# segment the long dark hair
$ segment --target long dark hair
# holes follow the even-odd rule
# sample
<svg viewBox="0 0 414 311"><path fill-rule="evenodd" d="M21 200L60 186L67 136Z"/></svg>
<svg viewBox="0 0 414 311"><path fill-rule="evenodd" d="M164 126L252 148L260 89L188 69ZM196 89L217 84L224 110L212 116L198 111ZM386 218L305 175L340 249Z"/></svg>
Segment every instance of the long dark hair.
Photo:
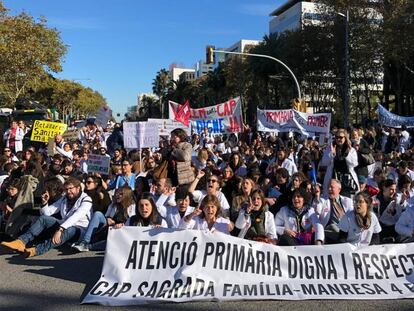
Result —
<svg viewBox="0 0 414 311"><path fill-rule="evenodd" d="M372 207L372 198L366 193L364 192L360 192L355 195L355 201L358 197L362 197L368 206L368 209L366 214L365 217L363 217L355 211L357 210L355 209L354 208L355 220L359 228L366 230L371 226L372 220L372 211L371 213Z"/></svg>
<svg viewBox="0 0 414 311"><path fill-rule="evenodd" d="M160 214L159 213L154 200L152 194L148 192L144 192L137 200L136 207L136 215L131 218L131 224L135 226L141 226L160 225L162 222L162 218ZM148 200L152 206L152 210L150 216L147 218L143 218L139 212L139 204L141 200Z"/></svg>

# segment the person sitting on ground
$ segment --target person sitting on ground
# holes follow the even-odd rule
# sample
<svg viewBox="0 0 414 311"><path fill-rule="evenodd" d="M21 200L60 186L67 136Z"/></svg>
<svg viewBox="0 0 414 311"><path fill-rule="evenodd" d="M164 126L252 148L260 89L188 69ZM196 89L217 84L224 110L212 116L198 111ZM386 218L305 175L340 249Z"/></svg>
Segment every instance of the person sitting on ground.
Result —
<svg viewBox="0 0 414 311"><path fill-rule="evenodd" d="M16 240L9 242L2 242L0 245L25 254L25 258L40 255L69 241L78 239L86 229L92 216L92 199L81 191L81 183L77 178L69 177L64 184L66 195L52 205L48 205L49 197L45 192L42 198L43 203L42 214L32 225L27 232L19 236ZM53 236L47 238L42 242L36 245L29 247L29 243L42 233L47 229L53 232ZM59 212L61 219L59 220L51 216Z"/></svg>
<svg viewBox="0 0 414 311"><path fill-rule="evenodd" d="M166 219L169 228L178 228L180 223L181 219L194 211L194 207L189 205L192 197L188 190L187 186L179 186L175 191L174 190L174 187L165 190L165 194L157 201L157 207L159 212L162 217ZM175 206L167 206L163 203L164 199L168 198L173 191L174 191L176 204Z"/></svg>
<svg viewBox="0 0 414 311"><path fill-rule="evenodd" d="M164 228L168 228L167 223L163 217L159 214L158 210L151 194L152 193L143 193L139 199L136 205L136 210L135 215L131 217L125 222L125 226L131 226L148 227L157 228L161 227ZM116 224L114 228L120 228L124 226L124 224Z"/></svg>
<svg viewBox="0 0 414 311"><path fill-rule="evenodd" d="M276 244L277 236L273 213L269 212L265 200L265 196L262 190L258 189L252 191L248 201L244 203L239 212L239 215L234 226L240 230L238 237L272 244Z"/></svg>
<svg viewBox="0 0 414 311"><path fill-rule="evenodd" d="M197 203L201 202L205 196L209 195L213 195L217 197L220 203L220 210L224 217L228 216L230 208L229 204L225 196L220 190L220 178L216 175L212 175L208 177L206 185L206 190L195 190L199 181L206 175L204 171L199 171L197 175L187 191L193 195L193 200Z"/></svg>
<svg viewBox="0 0 414 311"><path fill-rule="evenodd" d="M338 242L339 236L339 229L338 225L340 220L345 213L353 209L353 203L351 199L345 196L340 195L341 191L341 182L335 179L331 179L328 189L328 197L319 204L316 205L316 212L322 225L325 229L325 244L333 244Z"/></svg>
<svg viewBox="0 0 414 311"><path fill-rule="evenodd" d="M16 202L17 196L19 192L20 188L20 183L19 179L13 179L9 185L7 189L7 194L8 194L5 200L1 202L0 203L0 213L1 217L0 220L0 224L6 221L13 210Z"/></svg>
<svg viewBox="0 0 414 311"><path fill-rule="evenodd" d="M100 211L95 211L84 235L81 240L73 245L73 248L80 252L85 252L91 249L97 249L91 244L92 240L95 243L106 239L108 230L108 228L119 224L124 224L128 218L134 216L136 208L132 189L126 186L124 186L115 190L114 201L106 211L105 215Z"/></svg>
<svg viewBox="0 0 414 311"><path fill-rule="evenodd" d="M363 192L359 192L355 197L354 210L347 211L341 219L339 223L340 232L339 235L339 243L349 243L358 246L365 246L379 244L380 241L379 237L379 233L382 229L376 216L372 211L372 198L367 194Z"/></svg>
<svg viewBox="0 0 414 311"><path fill-rule="evenodd" d="M117 175L109 182L108 187L109 190L117 189L117 188L121 187L126 184L128 186L132 189L136 188L135 187L136 174L132 173L132 169L133 161L129 159L125 159L122 161L121 174Z"/></svg>
<svg viewBox="0 0 414 311"><path fill-rule="evenodd" d="M102 182L102 178L96 175L91 174L86 177L85 186L85 193L91 197L93 203L92 208L94 213L98 211L105 215L108 207L111 203L111 199L108 192L103 187Z"/></svg>
<svg viewBox="0 0 414 311"><path fill-rule="evenodd" d="M193 212L184 217L180 221L179 228L184 229L208 230L211 232L217 231L222 233L229 234L233 228L229 220L220 216L221 205L219 199L215 195L211 194L207 194L202 200L199 207L195 208Z"/></svg>
<svg viewBox="0 0 414 311"><path fill-rule="evenodd" d="M313 208L309 206L309 195L304 188L298 188L293 192L291 204L282 208L275 216L275 223L277 232L279 237L278 241L278 245L283 246L308 245L315 244L319 245L323 244L324 238L324 232L323 227Z"/></svg>

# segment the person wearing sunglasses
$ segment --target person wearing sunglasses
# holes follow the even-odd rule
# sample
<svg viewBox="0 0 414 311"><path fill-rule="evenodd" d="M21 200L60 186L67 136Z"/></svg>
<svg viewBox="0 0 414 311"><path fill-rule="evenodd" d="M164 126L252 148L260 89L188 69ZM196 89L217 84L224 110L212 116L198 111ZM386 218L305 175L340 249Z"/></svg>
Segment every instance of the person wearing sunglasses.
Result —
<svg viewBox="0 0 414 311"><path fill-rule="evenodd" d="M221 210L222 216L227 217L229 214L230 206L225 196L221 191L221 185L220 180L218 176L213 174L208 176L206 183L205 190L196 190L197 186L199 182L206 174L204 171L200 170L197 175L197 176L190 186L188 192L192 194L194 202L197 203L201 202L206 195L213 195L217 197L220 203Z"/></svg>
<svg viewBox="0 0 414 311"><path fill-rule="evenodd" d="M323 192L324 196L328 195L329 184L331 179L336 179L340 181L342 186L341 191L341 195L349 197L360 191L359 186L358 178L354 168L358 166L358 155L356 149L352 147L352 144L349 138L348 132L344 129L338 129L335 136L335 141L329 146L326 149L319 165L321 167L326 167L326 172L323 185Z"/></svg>

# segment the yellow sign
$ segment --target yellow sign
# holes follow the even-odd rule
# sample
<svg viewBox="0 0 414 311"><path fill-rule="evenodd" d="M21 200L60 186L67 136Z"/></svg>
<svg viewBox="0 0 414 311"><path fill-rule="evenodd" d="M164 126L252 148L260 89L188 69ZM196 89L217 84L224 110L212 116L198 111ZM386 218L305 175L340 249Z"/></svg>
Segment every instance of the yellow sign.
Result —
<svg viewBox="0 0 414 311"><path fill-rule="evenodd" d="M45 142L47 143L49 139L49 138L53 138L57 135L62 134L66 131L67 125L62 123L43 121L36 120L34 123L32 132L31 137L31 141Z"/></svg>

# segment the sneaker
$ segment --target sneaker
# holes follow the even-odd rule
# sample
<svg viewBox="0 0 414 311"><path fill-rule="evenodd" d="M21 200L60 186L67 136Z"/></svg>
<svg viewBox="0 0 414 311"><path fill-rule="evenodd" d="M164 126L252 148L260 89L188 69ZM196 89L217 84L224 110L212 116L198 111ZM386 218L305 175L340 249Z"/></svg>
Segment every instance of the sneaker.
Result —
<svg viewBox="0 0 414 311"><path fill-rule="evenodd" d="M73 248L80 252L88 252L89 250L90 245L88 243L81 241L83 242L75 243L77 244L73 245Z"/></svg>
<svg viewBox="0 0 414 311"><path fill-rule="evenodd" d="M18 240L16 240L9 242L1 242L0 245L9 249L20 252L21 253L25 252L25 245L23 242L23 241L16 239Z"/></svg>

